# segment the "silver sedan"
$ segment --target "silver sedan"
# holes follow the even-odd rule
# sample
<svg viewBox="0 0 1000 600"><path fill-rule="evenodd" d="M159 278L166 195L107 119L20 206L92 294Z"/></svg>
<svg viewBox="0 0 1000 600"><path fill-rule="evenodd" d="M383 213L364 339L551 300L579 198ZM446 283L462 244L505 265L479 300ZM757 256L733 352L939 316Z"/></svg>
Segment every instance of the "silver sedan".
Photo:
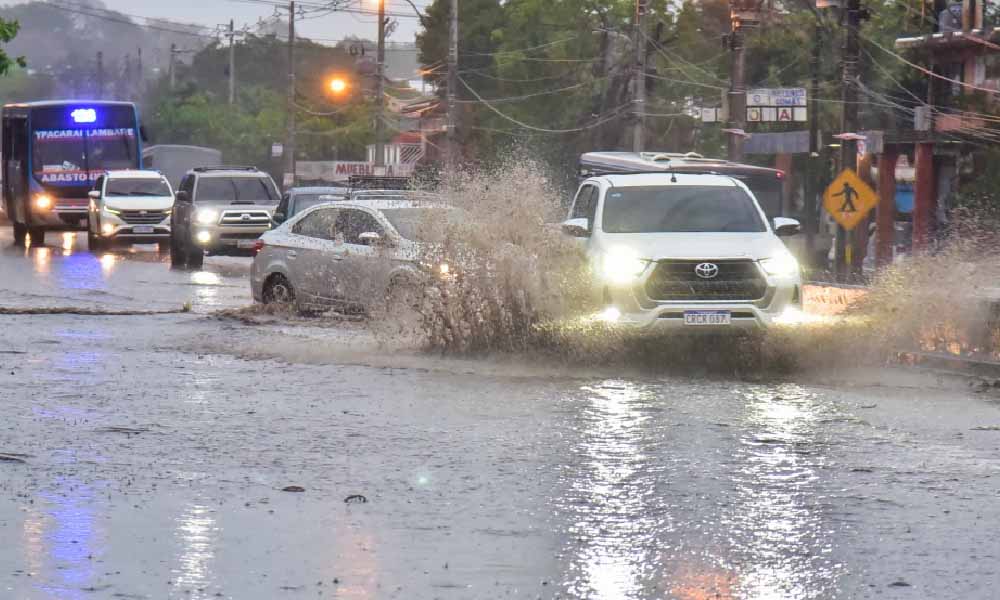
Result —
<svg viewBox="0 0 1000 600"><path fill-rule="evenodd" d="M448 265L428 263L429 250L444 232L444 226L456 211L439 203L396 199L383 199L323 204L311 208L263 235L258 241L251 274L252 289L255 300L262 303L289 303L305 310L337 307L368 312L386 302L416 302L413 295L422 290L429 277L447 277Z"/></svg>

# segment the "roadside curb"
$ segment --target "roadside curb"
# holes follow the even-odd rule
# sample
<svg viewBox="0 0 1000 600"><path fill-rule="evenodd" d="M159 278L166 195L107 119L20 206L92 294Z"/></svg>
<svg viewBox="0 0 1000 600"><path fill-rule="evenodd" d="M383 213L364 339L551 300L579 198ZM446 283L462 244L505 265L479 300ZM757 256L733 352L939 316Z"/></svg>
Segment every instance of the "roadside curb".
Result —
<svg viewBox="0 0 1000 600"><path fill-rule="evenodd" d="M901 364L921 367L974 376L1000 378L1000 362L937 352L922 352L906 351L897 354Z"/></svg>

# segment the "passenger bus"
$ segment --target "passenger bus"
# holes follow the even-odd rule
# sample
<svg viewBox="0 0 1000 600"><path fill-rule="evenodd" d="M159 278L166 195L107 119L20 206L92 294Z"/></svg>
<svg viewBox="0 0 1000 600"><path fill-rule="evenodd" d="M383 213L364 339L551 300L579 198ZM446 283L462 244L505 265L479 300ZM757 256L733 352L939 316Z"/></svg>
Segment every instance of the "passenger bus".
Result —
<svg viewBox="0 0 1000 600"><path fill-rule="evenodd" d="M2 185L4 208L12 224L15 243L22 245L29 234L33 243L41 243L46 231L78 231L87 229L89 193L94 182L105 170L142 169L142 131L136 106L128 102L96 101L46 101L5 105L2 110Z"/></svg>

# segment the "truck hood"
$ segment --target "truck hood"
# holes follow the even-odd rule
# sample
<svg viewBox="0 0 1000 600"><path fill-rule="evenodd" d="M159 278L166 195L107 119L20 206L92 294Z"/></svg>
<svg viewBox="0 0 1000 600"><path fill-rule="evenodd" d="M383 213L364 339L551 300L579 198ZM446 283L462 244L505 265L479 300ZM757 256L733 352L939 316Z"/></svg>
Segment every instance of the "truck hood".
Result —
<svg viewBox="0 0 1000 600"><path fill-rule="evenodd" d="M173 204L173 198L170 196L114 196L103 199L104 206L117 210L165 210L171 208Z"/></svg>
<svg viewBox="0 0 1000 600"><path fill-rule="evenodd" d="M749 259L758 260L786 252L785 246L779 238L770 232L759 233L646 233L624 234L604 234L601 239L601 250L606 251L618 247L625 247L639 254L640 258L655 260L670 259Z"/></svg>
<svg viewBox="0 0 1000 600"><path fill-rule="evenodd" d="M226 211L239 212L265 211L272 215L278 204L235 204L195 203L195 209L213 209L217 210L221 213Z"/></svg>

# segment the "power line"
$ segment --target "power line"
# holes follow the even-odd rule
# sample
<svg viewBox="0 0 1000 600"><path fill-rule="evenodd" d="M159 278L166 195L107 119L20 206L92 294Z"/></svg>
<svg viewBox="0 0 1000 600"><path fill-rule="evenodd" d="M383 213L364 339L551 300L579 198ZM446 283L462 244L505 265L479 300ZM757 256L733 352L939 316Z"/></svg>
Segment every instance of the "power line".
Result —
<svg viewBox="0 0 1000 600"><path fill-rule="evenodd" d="M992 94L998 94L997 90L974 85L955 79L944 76L932 70L912 62L899 54L886 48L874 40L867 37L868 36L860 35L864 40L903 63L927 75L953 84L962 86L969 89L986 92Z"/></svg>
<svg viewBox="0 0 1000 600"><path fill-rule="evenodd" d="M532 126L506 114L495 107L488 101L478 94L461 76L457 76L457 80L485 106L502 118L526 129L546 133L569 133L578 132L594 128L619 116L622 111L630 106L630 104L626 104L619 107L608 117L599 119L588 125L576 128L562 129L551 129Z"/></svg>
<svg viewBox="0 0 1000 600"><path fill-rule="evenodd" d="M595 83L606 78L600 78L590 82L581 82L577 84L557 89L531 93L519 96L515 96L502 98L492 98L487 100L488 102L497 103L515 102L537 97L556 94L574 90L585 86L591 83ZM476 104L481 101L463 100L456 100L457 103Z"/></svg>

